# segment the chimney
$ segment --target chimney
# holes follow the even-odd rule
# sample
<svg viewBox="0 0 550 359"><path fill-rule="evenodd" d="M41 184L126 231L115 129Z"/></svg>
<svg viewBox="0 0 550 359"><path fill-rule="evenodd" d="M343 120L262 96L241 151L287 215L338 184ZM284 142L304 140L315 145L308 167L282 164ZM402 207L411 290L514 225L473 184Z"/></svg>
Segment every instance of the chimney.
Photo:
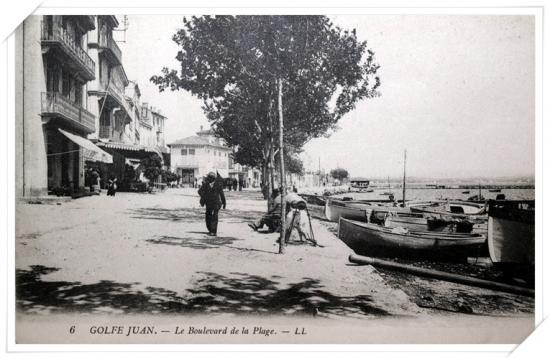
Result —
<svg viewBox="0 0 550 359"><path fill-rule="evenodd" d="M201 124L200 129L200 131L203 131L203 126Z"/></svg>

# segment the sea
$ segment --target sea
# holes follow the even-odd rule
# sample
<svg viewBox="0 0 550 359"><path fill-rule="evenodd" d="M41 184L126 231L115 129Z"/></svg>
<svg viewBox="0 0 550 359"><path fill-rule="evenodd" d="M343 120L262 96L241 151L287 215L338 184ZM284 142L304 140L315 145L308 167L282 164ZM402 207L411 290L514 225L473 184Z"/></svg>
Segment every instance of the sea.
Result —
<svg viewBox="0 0 550 359"><path fill-rule="evenodd" d="M456 200L468 200L468 198L479 194L480 189L472 189L467 193L462 193L468 189L440 189L426 188L416 189L412 188L406 190L405 196L407 201L418 201L441 200L447 199ZM355 200L375 200L386 199L389 197L382 193L391 191L394 195L396 201L401 201L403 196L401 188L390 189L386 188L379 188L370 193L364 192L353 192L332 196L336 198L351 197ZM512 188L508 189L504 188L499 192L490 192L486 189L481 189L481 195L486 199L496 199L496 195L503 194L507 200L535 200L535 189L522 189Z"/></svg>

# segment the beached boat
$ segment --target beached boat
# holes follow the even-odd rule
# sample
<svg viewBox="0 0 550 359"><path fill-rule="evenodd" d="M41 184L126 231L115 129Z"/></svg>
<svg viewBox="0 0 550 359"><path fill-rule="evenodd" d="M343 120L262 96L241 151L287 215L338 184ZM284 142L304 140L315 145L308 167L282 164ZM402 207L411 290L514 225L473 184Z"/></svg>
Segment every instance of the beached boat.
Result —
<svg viewBox="0 0 550 359"><path fill-rule="evenodd" d="M514 264L522 264L533 265L535 257L535 201L489 201L489 208L488 237L488 244L489 254L493 263Z"/></svg>
<svg viewBox="0 0 550 359"><path fill-rule="evenodd" d="M410 203L408 204L412 212L416 212L442 214L464 215L468 216L475 215L482 215L486 213L486 208L485 203L480 203L461 201L449 201L446 200L442 201L435 201L415 203Z"/></svg>
<svg viewBox="0 0 550 359"><path fill-rule="evenodd" d="M323 196L307 194L299 194L300 198L301 197L309 204L321 206L324 206L326 203L326 201L324 197Z"/></svg>
<svg viewBox="0 0 550 359"><path fill-rule="evenodd" d="M501 192L501 189L490 189L487 191L492 192Z"/></svg>
<svg viewBox="0 0 550 359"><path fill-rule="evenodd" d="M360 220L367 221L366 204L349 201L345 201L328 198L325 205L325 215L328 220L334 222L338 222L339 218L341 217Z"/></svg>
<svg viewBox="0 0 550 359"><path fill-rule="evenodd" d="M371 256L403 256L409 258L415 256L428 256L463 258L468 256L477 257L484 251L486 244L486 236L478 233L449 233L439 232L409 231L399 228L386 228L382 226L348 219L340 218L338 237L357 254Z"/></svg>
<svg viewBox="0 0 550 359"><path fill-rule="evenodd" d="M384 227L391 228L402 228L406 229L410 231L428 231L428 219L421 214L415 214L411 213L399 214L390 212L385 216L384 223Z"/></svg>
<svg viewBox="0 0 550 359"><path fill-rule="evenodd" d="M390 211L402 213L408 213L411 211L407 208L394 207L392 202L385 200L380 201L348 200L345 201L331 198L327 198L325 209L326 218L330 221L337 222L340 217L365 221L369 221L373 220L378 223L383 223L386 215Z"/></svg>
<svg viewBox="0 0 550 359"><path fill-rule="evenodd" d="M470 194L470 191L462 191L462 194Z"/></svg>

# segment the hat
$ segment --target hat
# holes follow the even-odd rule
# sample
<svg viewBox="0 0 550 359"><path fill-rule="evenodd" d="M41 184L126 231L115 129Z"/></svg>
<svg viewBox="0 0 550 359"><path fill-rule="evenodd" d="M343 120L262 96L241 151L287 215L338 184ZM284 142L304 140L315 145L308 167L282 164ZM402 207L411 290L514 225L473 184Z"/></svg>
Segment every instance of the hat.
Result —
<svg viewBox="0 0 550 359"><path fill-rule="evenodd" d="M207 176L207 177L212 178L216 178L216 174L213 172L209 172Z"/></svg>

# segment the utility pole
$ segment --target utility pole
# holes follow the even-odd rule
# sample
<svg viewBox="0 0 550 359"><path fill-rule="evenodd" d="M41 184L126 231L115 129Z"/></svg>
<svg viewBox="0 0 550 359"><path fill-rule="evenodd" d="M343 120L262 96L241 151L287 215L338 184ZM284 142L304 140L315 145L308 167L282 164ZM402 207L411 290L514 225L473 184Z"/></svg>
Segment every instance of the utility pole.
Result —
<svg viewBox="0 0 550 359"><path fill-rule="evenodd" d="M318 186L321 187L321 169L320 162L321 164L320 158L319 156L318 169Z"/></svg>
<svg viewBox="0 0 550 359"><path fill-rule="evenodd" d="M283 146L283 117L282 94L282 80L280 77L278 80L278 102L279 124L279 144L280 166L281 192L281 228L279 242L279 254L284 254L285 249L286 225L286 204L285 206L286 190L284 161Z"/></svg>

